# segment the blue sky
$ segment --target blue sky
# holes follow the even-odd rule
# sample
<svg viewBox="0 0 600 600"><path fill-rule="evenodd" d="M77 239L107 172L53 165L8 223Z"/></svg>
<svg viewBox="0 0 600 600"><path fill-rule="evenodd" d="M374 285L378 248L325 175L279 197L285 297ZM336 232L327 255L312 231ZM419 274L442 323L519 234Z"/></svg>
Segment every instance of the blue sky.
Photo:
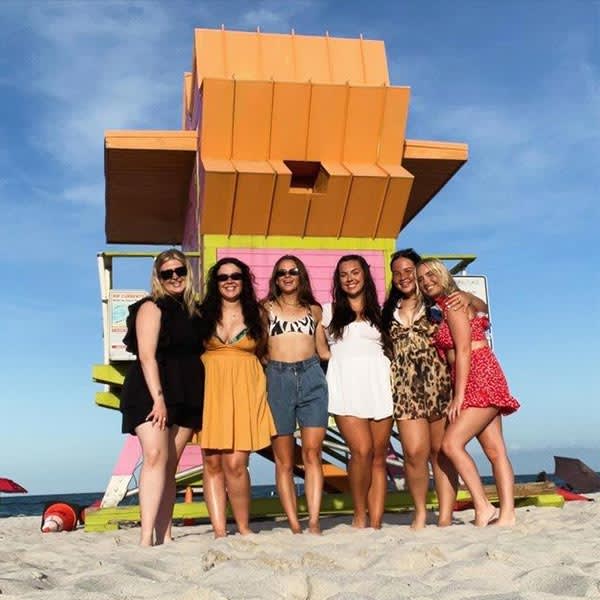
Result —
<svg viewBox="0 0 600 600"><path fill-rule="evenodd" d="M0 243L7 261L0 299L2 342L0 349L0 475L13 477L34 493L104 490L122 442L119 414L95 407L91 365L102 360L100 306L95 255L106 247L104 233L103 131L107 129L179 129L182 73L190 69L193 27L220 27L281 32L359 36L385 40L392 83L413 87L407 137L468 142L471 160L402 234L398 246L413 246L425 253L473 253L479 257L469 272L488 275L497 353L523 410L505 421L505 433L517 472L553 471L552 454L579 456L600 471L599 257L596 228L600 217L600 3L589 1L370 1L323 2L191 2L5 1L0 4L0 135ZM256 463L252 471L256 482L272 482L272 467ZM123 288L146 285L146 264L138 280L117 281Z"/></svg>

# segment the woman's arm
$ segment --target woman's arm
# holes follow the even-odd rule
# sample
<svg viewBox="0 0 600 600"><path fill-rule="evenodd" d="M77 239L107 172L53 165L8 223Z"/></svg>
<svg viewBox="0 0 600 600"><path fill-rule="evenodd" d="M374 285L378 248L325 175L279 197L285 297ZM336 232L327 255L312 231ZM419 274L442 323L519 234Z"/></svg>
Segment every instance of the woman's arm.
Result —
<svg viewBox="0 0 600 600"><path fill-rule="evenodd" d="M331 355L324 328L322 321L322 309L318 306L311 306L311 311L316 322L315 339L315 349L321 361L327 361L330 359Z"/></svg>
<svg viewBox="0 0 600 600"><path fill-rule="evenodd" d="M457 418L461 411L471 364L471 327L467 313L462 311L445 311L445 317L447 321L454 344L455 358L455 377L453 389L453 398L448 409L448 418L451 423Z"/></svg>
<svg viewBox="0 0 600 600"><path fill-rule="evenodd" d="M269 349L271 338L269 334L269 326L270 326L268 309L266 305L267 301L259 303L261 320L263 324L263 330L265 334L265 339L260 346L261 349L257 352L260 362L264 365L268 364L269 358Z"/></svg>
<svg viewBox="0 0 600 600"><path fill-rule="evenodd" d="M138 356L146 384L153 401L153 410L147 415L146 420L158 424L161 429L165 429L167 413L156 357L156 352L160 329L161 319L161 311L153 302L149 301L140 306L136 319L136 334L138 345Z"/></svg>
<svg viewBox="0 0 600 600"><path fill-rule="evenodd" d="M475 312L488 313L488 307L486 303L478 297L471 293L462 291L456 291L449 295L447 304L449 308L455 311L460 310L466 312L469 306L473 306Z"/></svg>

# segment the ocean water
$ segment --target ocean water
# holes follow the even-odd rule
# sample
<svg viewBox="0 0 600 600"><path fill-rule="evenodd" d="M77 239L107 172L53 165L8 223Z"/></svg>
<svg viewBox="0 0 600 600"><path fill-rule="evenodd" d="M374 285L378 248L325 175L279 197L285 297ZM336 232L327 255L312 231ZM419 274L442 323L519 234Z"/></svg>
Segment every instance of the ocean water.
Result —
<svg viewBox="0 0 600 600"><path fill-rule="evenodd" d="M104 492L82 493L39 495L0 495L0 518L15 516L41 516L46 504L60 501L78 505L83 508L88 506L102 498ZM261 498L277 496L275 485L258 485L252 487L252 497ZM536 481L536 474L516 475L515 479L516 483L528 483ZM482 477L484 485L493 483L493 477ZM297 484L298 494L303 494L303 484ZM133 503L138 502L135 497L125 501ZM178 495L178 501L183 501L183 497ZM553 475L549 474L549 480Z"/></svg>

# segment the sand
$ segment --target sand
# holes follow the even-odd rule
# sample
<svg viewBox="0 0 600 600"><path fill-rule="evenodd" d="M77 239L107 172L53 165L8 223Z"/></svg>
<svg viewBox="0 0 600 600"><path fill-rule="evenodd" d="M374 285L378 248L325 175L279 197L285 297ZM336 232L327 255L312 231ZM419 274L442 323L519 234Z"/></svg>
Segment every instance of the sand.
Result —
<svg viewBox="0 0 600 600"><path fill-rule="evenodd" d="M432 525L417 533L408 529L409 515L386 515L386 525L380 530L353 530L345 516L323 518L324 536L292 535L283 522L264 521L254 524L257 534L244 537L234 535L214 541L208 525L177 527L172 545L142 549L136 545L139 532L136 527L108 533L86 533L82 530L67 533L41 534L36 516L0 519L0 590L3 599L61 600L152 599L208 600L241 599L300 599L356 600L379 599L439 599L540 600L578 598L600 598L600 493L594 502L568 502L563 509L530 507L518 509L516 528L509 530L494 528L477 529L469 523L473 511L458 512L455 526L441 530Z"/></svg>

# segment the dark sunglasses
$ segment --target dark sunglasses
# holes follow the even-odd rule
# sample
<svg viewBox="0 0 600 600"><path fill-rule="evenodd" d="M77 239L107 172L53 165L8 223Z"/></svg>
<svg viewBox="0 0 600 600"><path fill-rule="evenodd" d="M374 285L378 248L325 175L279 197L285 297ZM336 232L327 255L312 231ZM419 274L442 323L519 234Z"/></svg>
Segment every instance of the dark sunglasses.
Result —
<svg viewBox="0 0 600 600"><path fill-rule="evenodd" d="M231 280L235 281L239 281L243 279L243 274L240 272L235 272L231 273L227 273L217 274L216 277L216 281L219 282L225 282L231 279Z"/></svg>
<svg viewBox="0 0 600 600"><path fill-rule="evenodd" d="M159 276L161 280L167 281L173 278L173 275L177 275L177 277L184 277L187 275L188 271L187 267L183 266L173 269L166 269L159 272Z"/></svg>
<svg viewBox="0 0 600 600"><path fill-rule="evenodd" d="M278 269L275 273L276 278L280 278L286 276L292 276L294 277L299 276L299 269L297 268L293 268L288 270L282 269Z"/></svg>

